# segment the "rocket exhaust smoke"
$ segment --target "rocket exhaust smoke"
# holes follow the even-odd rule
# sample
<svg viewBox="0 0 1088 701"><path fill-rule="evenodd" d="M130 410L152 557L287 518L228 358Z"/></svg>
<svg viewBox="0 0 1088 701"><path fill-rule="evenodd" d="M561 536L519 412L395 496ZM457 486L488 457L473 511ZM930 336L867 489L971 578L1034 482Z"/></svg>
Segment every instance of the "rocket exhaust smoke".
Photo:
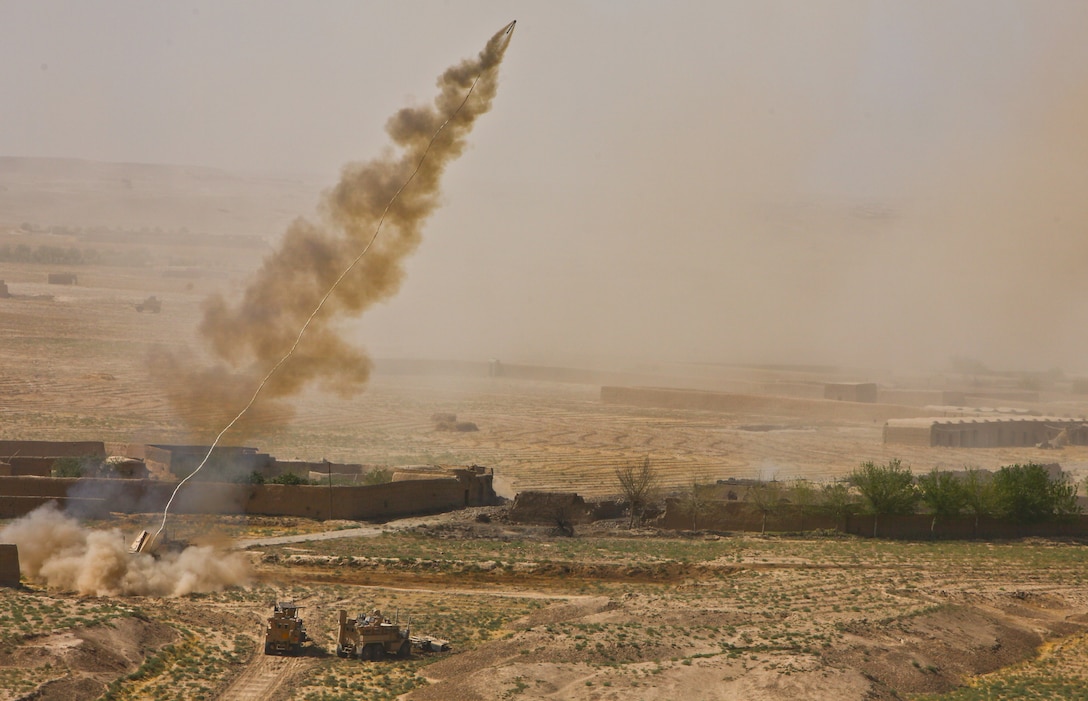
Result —
<svg viewBox="0 0 1088 701"><path fill-rule="evenodd" d="M18 545L21 570L29 578L44 581L50 588L90 596L146 595L153 596L183 596L191 593L219 591L230 586L244 585L248 582L250 569L247 559L241 553L225 553L209 546L191 546L178 553L166 553L159 559L140 553L129 553L124 537L119 530L103 531L85 529L75 520L59 511L54 503L50 502L0 530L0 541Z"/></svg>
<svg viewBox="0 0 1088 701"><path fill-rule="evenodd" d="M423 222L437 209L440 179L447 165L464 151L467 136L479 116L490 110L497 88L497 70L513 33L513 21L493 36L478 56L447 69L437 80L438 93L433 105L401 109L388 120L386 130L398 150L364 163L345 165L339 183L323 195L317 223L298 218L288 229L278 249L266 259L239 300L228 300L217 294L206 301L200 331L211 357L211 364L201 364L191 356L158 351L151 358L152 374L162 383L180 416L203 427L224 425L234 416L237 429L287 421L292 413L284 402L269 401L294 395L310 384L346 397L354 396L367 382L372 363L363 351L346 343L337 332L337 319L357 316L400 289L404 259L419 246ZM260 386L264 396L260 404L235 417L244 399Z"/></svg>
<svg viewBox="0 0 1088 701"><path fill-rule="evenodd" d="M164 531L170 507L180 488L205 465L224 434L245 418L263 390L272 398L293 395L312 382L320 382L323 388L349 397L361 389L369 377L371 362L364 353L347 345L337 334L333 321L340 315L355 316L399 290L403 259L420 244L422 223L436 209L440 178L447 164L463 152L466 137L477 117L489 110L497 89L497 70L516 24L512 21L490 39L478 56L450 68L437 81L439 92L433 107L403 108L388 121L386 131L403 152L400 157L389 156L344 167L340 182L326 195L321 207L325 228L299 219L288 230L279 249L267 259L235 307L217 295L208 300L200 330L214 355L230 366L192 371L178 356L158 355L151 368L170 377L185 378L172 394L173 400L201 403L188 409L215 417L215 409L237 406L233 401L219 403L220 396L201 392L214 374L219 395L243 383L256 387L249 400L217 435L202 462L175 489L163 512L163 522L156 536Z"/></svg>

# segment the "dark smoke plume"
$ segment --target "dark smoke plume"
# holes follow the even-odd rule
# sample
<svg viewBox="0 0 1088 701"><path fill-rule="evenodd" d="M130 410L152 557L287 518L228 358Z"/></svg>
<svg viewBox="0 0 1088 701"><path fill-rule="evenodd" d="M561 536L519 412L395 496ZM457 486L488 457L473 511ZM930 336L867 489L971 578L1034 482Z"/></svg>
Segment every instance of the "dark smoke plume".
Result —
<svg viewBox="0 0 1088 701"><path fill-rule="evenodd" d="M370 376L371 361L363 351L346 343L337 332L336 319L356 316L395 293L402 282L404 259L419 246L423 222L437 209L441 174L449 163L461 154L476 118L490 110L497 88L497 70L510 39L511 24L492 37L479 55L448 69L437 81L439 92L433 105L402 109L389 120L385 128L398 150L365 163L345 165L339 183L322 197L319 224L299 218L289 227L278 250L265 260L239 301L217 295L206 300L200 332L212 356L212 364L202 366L188 356L158 350L151 359L152 373L164 383L179 415L202 428L228 422L258 387L262 379L292 346L304 324L345 269L374 238L367 253L338 285L308 328L290 359L273 374L264 387L262 399L236 428L287 421L291 414L284 404L267 401L293 395L311 384L347 397L360 391Z"/></svg>

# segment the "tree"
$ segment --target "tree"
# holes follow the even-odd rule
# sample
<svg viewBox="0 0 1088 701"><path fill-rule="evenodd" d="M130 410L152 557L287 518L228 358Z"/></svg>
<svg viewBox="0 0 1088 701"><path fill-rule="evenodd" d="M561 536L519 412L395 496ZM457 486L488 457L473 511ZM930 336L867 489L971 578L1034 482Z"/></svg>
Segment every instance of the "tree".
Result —
<svg viewBox="0 0 1088 701"><path fill-rule="evenodd" d="M842 531L846 530L848 517L854 513L858 506L856 498L848 483L837 482L823 484L819 494L821 510L836 519L837 522L842 522Z"/></svg>
<svg viewBox="0 0 1088 701"><path fill-rule="evenodd" d="M648 455L640 464L620 466L615 469L615 474L624 499L628 507L629 515L629 527L634 528L640 525L646 510L652 501L656 492L658 480L656 472L651 463Z"/></svg>
<svg viewBox="0 0 1088 701"><path fill-rule="evenodd" d="M998 516L1020 524L1034 523L1078 513L1079 509L1076 503L1077 486L1064 477L1052 480L1044 467L1037 464L1029 463L1024 465L1017 464L1002 467L993 477L993 487L995 510Z"/></svg>
<svg viewBox="0 0 1088 701"><path fill-rule="evenodd" d="M1059 520L1064 520L1081 513L1081 508L1077 502L1078 485L1063 475L1060 480L1052 482L1051 487L1054 500L1054 517Z"/></svg>
<svg viewBox="0 0 1088 701"><path fill-rule="evenodd" d="M962 482L951 473L934 468L930 473L920 476L917 481L921 500L933 516L931 523L931 536L935 534L935 530L938 520L946 520L958 517L966 507L967 499L967 492Z"/></svg>
<svg viewBox="0 0 1088 701"><path fill-rule="evenodd" d="M914 478L909 468L902 465L900 460L896 458L883 465L877 465L871 461L864 463L850 474L849 481L861 494L865 510L873 515L874 519L873 537L877 537L880 516L910 514L914 512L919 496L914 484Z"/></svg>
<svg viewBox="0 0 1088 701"><path fill-rule="evenodd" d="M984 472L976 467L968 467L962 483L965 497L964 510L973 517L973 536L977 536L979 518L992 515L994 507L992 483L989 473Z"/></svg>
<svg viewBox="0 0 1088 701"><path fill-rule="evenodd" d="M773 480L769 482L760 481L749 488L745 499L753 510L761 514L761 534L765 533L768 515L777 511L781 504L781 486L779 482Z"/></svg>
<svg viewBox="0 0 1088 701"><path fill-rule="evenodd" d="M815 487L810 481L799 478L790 483L789 490L789 500L796 508L800 517L800 531L803 536L805 530L805 523L804 525L805 514L811 510L817 504L818 494Z"/></svg>
<svg viewBox="0 0 1088 701"><path fill-rule="evenodd" d="M575 517L573 505L570 501L564 500L556 500L553 504L551 517L555 527L554 531L558 536L574 538L575 534Z"/></svg>
<svg viewBox="0 0 1088 701"><path fill-rule="evenodd" d="M697 477L692 477L689 485L681 495L677 502L680 511L691 519L691 530L698 530L699 519L706 515L710 508L710 500L705 496L704 492L706 485L699 481Z"/></svg>

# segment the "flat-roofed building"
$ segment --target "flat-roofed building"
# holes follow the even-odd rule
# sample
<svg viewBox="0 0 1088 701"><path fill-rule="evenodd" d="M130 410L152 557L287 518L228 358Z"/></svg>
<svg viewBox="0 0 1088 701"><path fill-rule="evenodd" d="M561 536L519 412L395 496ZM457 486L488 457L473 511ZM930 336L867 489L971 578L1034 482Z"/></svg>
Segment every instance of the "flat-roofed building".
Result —
<svg viewBox="0 0 1088 701"><path fill-rule="evenodd" d="M958 417L954 418L921 418L889 419L884 426L884 443L923 446L968 447L972 448L1029 446L1058 447L1065 445L1088 445L1088 420L1048 417L1013 418L1009 417Z"/></svg>

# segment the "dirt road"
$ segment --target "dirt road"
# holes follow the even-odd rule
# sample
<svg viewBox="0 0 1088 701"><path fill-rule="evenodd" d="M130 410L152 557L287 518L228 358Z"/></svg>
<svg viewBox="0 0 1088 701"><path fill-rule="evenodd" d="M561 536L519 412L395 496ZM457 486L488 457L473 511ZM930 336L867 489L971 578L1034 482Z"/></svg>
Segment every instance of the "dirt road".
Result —
<svg viewBox="0 0 1088 701"><path fill-rule="evenodd" d="M448 518L448 514L436 514L428 516L399 519L391 521L378 525L368 525L355 528L348 528L285 536L262 538L238 539L233 543L233 549L244 550L253 547L259 547L344 538L372 538L387 532L408 529L423 525L438 523Z"/></svg>
<svg viewBox="0 0 1088 701"><path fill-rule="evenodd" d="M291 680L313 663L311 659L300 657L279 657L263 655L257 655L238 678L217 698L223 701L264 701L273 697L278 690L288 687Z"/></svg>

